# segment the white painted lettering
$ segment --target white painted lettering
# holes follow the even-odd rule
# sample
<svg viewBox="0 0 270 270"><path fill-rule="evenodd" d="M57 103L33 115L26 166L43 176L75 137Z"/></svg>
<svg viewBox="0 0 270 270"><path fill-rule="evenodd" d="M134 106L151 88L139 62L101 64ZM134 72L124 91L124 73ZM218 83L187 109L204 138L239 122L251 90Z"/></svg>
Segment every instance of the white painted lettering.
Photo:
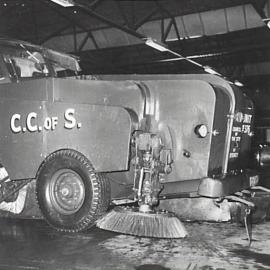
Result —
<svg viewBox="0 0 270 270"><path fill-rule="evenodd" d="M52 121L50 117L46 117L44 121L44 129L49 130L52 128Z"/></svg>
<svg viewBox="0 0 270 270"><path fill-rule="evenodd" d="M37 113L33 112L32 112L27 115L26 124L27 129L31 132L34 132L38 130L38 126L36 124L34 125L32 124L32 120L37 118Z"/></svg>
<svg viewBox="0 0 270 270"><path fill-rule="evenodd" d="M246 114L244 114L244 118L243 123L249 123L247 124L251 123L252 115Z"/></svg>
<svg viewBox="0 0 270 270"><path fill-rule="evenodd" d="M65 128L70 129L74 128L76 125L76 120L74 116L75 110L76 109L70 108L66 110L64 115L65 121L66 119L64 126Z"/></svg>
<svg viewBox="0 0 270 270"><path fill-rule="evenodd" d="M14 133L18 133L21 132L22 129L20 125L16 126L15 123L17 121L21 119L21 115L19 114L15 114L11 117L11 121L10 123L11 129Z"/></svg>
<svg viewBox="0 0 270 270"><path fill-rule="evenodd" d="M58 123L58 117L52 117L52 129L53 131L56 127Z"/></svg>

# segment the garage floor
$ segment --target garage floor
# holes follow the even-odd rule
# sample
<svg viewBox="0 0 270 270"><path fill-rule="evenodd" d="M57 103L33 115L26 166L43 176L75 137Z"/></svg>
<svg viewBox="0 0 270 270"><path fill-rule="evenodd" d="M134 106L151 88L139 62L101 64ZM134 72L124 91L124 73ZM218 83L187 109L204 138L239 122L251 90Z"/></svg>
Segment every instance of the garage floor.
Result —
<svg viewBox="0 0 270 270"><path fill-rule="evenodd" d="M236 224L224 223L189 223L185 224L189 234L188 238L176 240L162 240L142 238L122 235L104 231L94 228L88 232L76 234L67 234L59 233L50 228L41 220L0 219L0 269L78 269L82 270L117 269L152 270L182 269L186 270L211 269L270 269L270 222L266 222L253 226L253 242L249 248L245 228Z"/></svg>

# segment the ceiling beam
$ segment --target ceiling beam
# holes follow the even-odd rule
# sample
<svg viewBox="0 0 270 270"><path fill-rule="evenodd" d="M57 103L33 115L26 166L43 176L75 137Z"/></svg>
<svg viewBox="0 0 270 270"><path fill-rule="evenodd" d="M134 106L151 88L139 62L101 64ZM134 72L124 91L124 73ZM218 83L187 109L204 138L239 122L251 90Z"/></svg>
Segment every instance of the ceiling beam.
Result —
<svg viewBox="0 0 270 270"><path fill-rule="evenodd" d="M142 26L142 25L151 20L151 19L154 15L158 13L159 9L158 7L154 7L151 11L150 9L150 12L134 24L134 30L136 30Z"/></svg>
<svg viewBox="0 0 270 270"><path fill-rule="evenodd" d="M48 0L41 0L44 2L49 5L50 9L51 8L62 17L66 20L70 22L72 24L77 26L85 32L87 33L87 38L91 38L92 41L96 49L99 49L99 47L93 35L90 30L85 27L78 19L75 19L71 18L71 16L62 11L62 9L57 8ZM80 52L82 47L85 45L84 42L86 43L87 39L86 41L82 41L82 43L79 47L78 51ZM99 3L102 1L100 1L96 2L96 8L98 2ZM52 33L51 38L55 36ZM61 30L60 34L62 32ZM75 35L74 38L76 38ZM48 39L45 40L48 41Z"/></svg>
<svg viewBox="0 0 270 270"><path fill-rule="evenodd" d="M105 0L93 0L89 5L90 8L94 10L95 9Z"/></svg>
<svg viewBox="0 0 270 270"><path fill-rule="evenodd" d="M41 44L40 45L46 42L52 38L59 35L59 34L68 29L72 27L72 24L68 23L69 24L65 25L58 29L57 30L46 37L45 37L37 42L37 44Z"/></svg>
<svg viewBox="0 0 270 270"><path fill-rule="evenodd" d="M252 4L254 8L261 18L262 20L266 25L267 26L270 28L270 25L268 26L268 23L270 23L270 19L270 18L267 17L264 11L264 8L266 4L267 0L261 0L256 1L253 1Z"/></svg>
<svg viewBox="0 0 270 270"><path fill-rule="evenodd" d="M122 2L118 0L114 0L115 3L118 8L119 11L124 21L124 27L125 25L129 28L134 30L135 28L134 24L131 23L126 15L124 10L123 9L123 8L120 3Z"/></svg>
<svg viewBox="0 0 270 270"><path fill-rule="evenodd" d="M137 39L142 39L146 38L143 34L139 33L132 29L128 27L126 27L115 22L96 12L87 6L85 5L80 4L76 4L76 7L79 7L81 11L107 24L112 27L116 28L133 36L139 38Z"/></svg>
<svg viewBox="0 0 270 270"><path fill-rule="evenodd" d="M89 38L91 39L96 49L99 49L99 45L98 45L96 40L91 31L87 33L86 33L85 37L82 41L79 47L78 52L80 53L83 49L87 42Z"/></svg>

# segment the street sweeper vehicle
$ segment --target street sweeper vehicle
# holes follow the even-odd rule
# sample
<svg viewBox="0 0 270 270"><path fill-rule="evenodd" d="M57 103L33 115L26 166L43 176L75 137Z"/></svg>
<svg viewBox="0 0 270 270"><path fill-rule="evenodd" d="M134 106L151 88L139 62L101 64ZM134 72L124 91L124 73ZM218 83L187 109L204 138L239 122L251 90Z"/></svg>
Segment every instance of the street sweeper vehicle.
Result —
<svg viewBox="0 0 270 270"><path fill-rule="evenodd" d="M221 78L213 75L192 75L105 77L101 80L81 79L77 76L80 71L77 58L23 42L2 39L0 43L1 53L0 63L1 73L0 87L1 103L0 112L1 122L0 137L1 183L0 201L4 203L16 201L19 190L33 180L36 186L36 198L43 217L50 225L61 231L74 232L84 230L95 224L101 228L135 235L172 238L186 236L186 231L178 218L165 210L155 210L161 200L185 197L209 197L221 202L224 198L249 204L242 196L241 190L249 190L258 184L258 175L248 167L251 151L250 145L253 132L253 103L239 89ZM109 207L131 203L133 207L116 207L106 214Z"/></svg>

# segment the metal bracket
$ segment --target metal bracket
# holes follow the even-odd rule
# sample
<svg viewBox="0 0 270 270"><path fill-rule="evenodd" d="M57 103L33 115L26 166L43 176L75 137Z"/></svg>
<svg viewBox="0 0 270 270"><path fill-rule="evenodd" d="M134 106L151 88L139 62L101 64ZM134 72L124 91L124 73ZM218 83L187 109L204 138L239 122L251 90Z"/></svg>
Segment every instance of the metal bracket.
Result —
<svg viewBox="0 0 270 270"><path fill-rule="evenodd" d="M246 205L250 208L254 208L255 206L255 204L254 203L242 198L238 197L234 195L230 195L225 197L226 199L242 203L242 204Z"/></svg>
<svg viewBox="0 0 270 270"><path fill-rule="evenodd" d="M244 224L245 226L248 242L249 240L249 246L251 245L252 239L252 223L250 220L251 209L255 208L255 204L252 202L234 195L229 195L231 196L227 196L224 198L231 200L242 203L248 207L245 210ZM242 194L244 193L240 192L238 193Z"/></svg>
<svg viewBox="0 0 270 270"><path fill-rule="evenodd" d="M34 179L27 179L23 180L9 181L10 185L9 189L5 194L1 194L0 199L0 203L1 203L7 199L7 198L11 196L33 180Z"/></svg>
<svg viewBox="0 0 270 270"><path fill-rule="evenodd" d="M251 214L251 210L249 207L245 209L245 213L244 222L245 227L248 241L249 241L249 246L251 245L252 239L252 220L251 222L249 218Z"/></svg>
<svg viewBox="0 0 270 270"><path fill-rule="evenodd" d="M250 188L253 190L259 190L264 191L270 193L270 189L260 186L254 186Z"/></svg>
<svg viewBox="0 0 270 270"><path fill-rule="evenodd" d="M112 201L113 204L118 206L119 205L124 205L134 203L136 202L136 200L128 199L117 199Z"/></svg>

